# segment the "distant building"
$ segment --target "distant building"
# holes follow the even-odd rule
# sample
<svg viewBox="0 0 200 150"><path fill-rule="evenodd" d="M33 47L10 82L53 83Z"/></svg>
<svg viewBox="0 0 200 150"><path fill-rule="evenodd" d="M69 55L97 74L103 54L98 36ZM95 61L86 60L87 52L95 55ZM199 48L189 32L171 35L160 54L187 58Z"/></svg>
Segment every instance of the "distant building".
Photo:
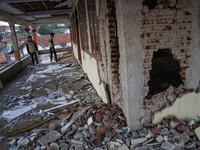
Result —
<svg viewBox="0 0 200 150"><path fill-rule="evenodd" d="M55 34L54 39L55 48L62 48L71 47L71 41L70 34ZM50 36L48 35L44 35L46 36L39 36L37 37L38 43L38 49L40 50L44 50L49 49L49 44L50 44L48 40L50 39Z"/></svg>
<svg viewBox="0 0 200 150"><path fill-rule="evenodd" d="M15 60L14 54L13 51L13 46L12 42L11 37L10 35L4 35L4 37L0 43L0 54L3 54L5 57L7 61L11 61ZM24 45L26 38L27 37L17 34L17 39L20 52L21 57L22 56L28 53L27 52L25 45L24 47ZM0 57L3 58L3 57L4 56Z"/></svg>

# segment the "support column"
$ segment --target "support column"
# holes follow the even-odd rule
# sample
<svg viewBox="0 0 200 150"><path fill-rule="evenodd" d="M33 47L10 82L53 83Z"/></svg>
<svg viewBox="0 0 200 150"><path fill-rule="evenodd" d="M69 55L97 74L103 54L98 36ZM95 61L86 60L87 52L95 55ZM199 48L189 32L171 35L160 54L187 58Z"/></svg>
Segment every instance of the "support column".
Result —
<svg viewBox="0 0 200 150"><path fill-rule="evenodd" d="M20 58L20 55L18 45L16 33L15 29L15 25L14 21L10 21L9 24L11 32L11 38L13 46L14 53L16 61L17 60L21 59Z"/></svg>
<svg viewBox="0 0 200 150"><path fill-rule="evenodd" d="M37 30L36 29L32 29L34 41L35 41L37 48L38 49L37 34Z"/></svg>

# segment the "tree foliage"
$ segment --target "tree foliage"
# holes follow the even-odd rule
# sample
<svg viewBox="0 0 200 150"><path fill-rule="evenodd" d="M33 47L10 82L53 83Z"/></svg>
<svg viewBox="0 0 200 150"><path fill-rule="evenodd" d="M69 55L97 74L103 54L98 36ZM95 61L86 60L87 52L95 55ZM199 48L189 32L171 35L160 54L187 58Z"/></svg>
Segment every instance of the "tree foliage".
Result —
<svg viewBox="0 0 200 150"><path fill-rule="evenodd" d="M22 33L23 32L25 31L25 26L21 25L20 24L19 29Z"/></svg>
<svg viewBox="0 0 200 150"><path fill-rule="evenodd" d="M2 34L1 33L0 36L0 42L3 38Z"/></svg>
<svg viewBox="0 0 200 150"><path fill-rule="evenodd" d="M25 26L21 25L19 27L20 33L18 33L25 36L26 35L25 32Z"/></svg>
<svg viewBox="0 0 200 150"><path fill-rule="evenodd" d="M52 27L48 25L41 25L38 30L38 33L41 35L49 35L52 31Z"/></svg>

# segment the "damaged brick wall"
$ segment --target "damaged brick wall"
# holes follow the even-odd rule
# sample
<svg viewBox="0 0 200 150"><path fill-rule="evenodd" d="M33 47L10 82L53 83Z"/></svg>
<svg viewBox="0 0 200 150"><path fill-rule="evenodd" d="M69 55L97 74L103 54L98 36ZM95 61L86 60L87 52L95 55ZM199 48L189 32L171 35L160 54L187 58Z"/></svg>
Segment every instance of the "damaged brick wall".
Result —
<svg viewBox="0 0 200 150"><path fill-rule="evenodd" d="M186 84L186 71L189 67L189 62L188 60L191 56L191 51L190 46L192 38L191 35L192 22L192 18L191 5L186 2L181 1L157 0L157 5L153 7L148 4L147 0L143 4L143 8L142 12L143 18L141 21L142 25L141 30L142 30L141 41L143 48L145 52L145 57L143 65L145 79L144 80L144 87L143 85L144 97L149 93L149 87L148 82L150 79L150 71L152 68L152 63L153 53L161 49L169 49L171 54L172 54L174 59L179 61L180 67L180 72L181 78L183 82L182 88L184 93L188 91ZM152 100L148 101L144 101L144 109L146 109L146 116L148 116L148 121L150 119L152 111L156 111L167 105L167 102L162 99L163 97L161 96L160 104Z"/></svg>
<svg viewBox="0 0 200 150"><path fill-rule="evenodd" d="M98 18L99 20L99 27L100 41L101 45L102 59L101 63L99 63L99 73L103 83L105 83L107 92L108 92L110 99L110 103L117 104L120 106L122 105L121 102L121 92L122 92L119 79L119 50L118 43L117 28L116 17L115 8L115 4L114 0L104 0L99 2L99 11L100 13Z"/></svg>
<svg viewBox="0 0 200 150"><path fill-rule="evenodd" d="M108 16L108 22L109 34L110 52L111 62L111 66L110 71L111 69L112 85L112 103L115 103L121 106L122 105L121 100L122 100L121 95L122 90L121 89L119 77L119 56L120 58L118 42L117 28L116 13L115 2L112 0L107 0L107 8L109 9Z"/></svg>

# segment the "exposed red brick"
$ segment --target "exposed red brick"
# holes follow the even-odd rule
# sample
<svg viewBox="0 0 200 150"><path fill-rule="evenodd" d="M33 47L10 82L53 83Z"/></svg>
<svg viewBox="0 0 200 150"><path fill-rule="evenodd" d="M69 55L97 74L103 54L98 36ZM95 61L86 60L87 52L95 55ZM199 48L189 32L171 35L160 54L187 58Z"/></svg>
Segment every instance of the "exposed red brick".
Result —
<svg viewBox="0 0 200 150"><path fill-rule="evenodd" d="M111 29L116 28L112 25L109 25L108 28Z"/></svg>
<svg viewBox="0 0 200 150"><path fill-rule="evenodd" d="M188 36L187 35L187 40L192 40L192 38Z"/></svg>
<svg viewBox="0 0 200 150"><path fill-rule="evenodd" d="M150 48L150 46L147 46L143 49L149 50Z"/></svg>
<svg viewBox="0 0 200 150"><path fill-rule="evenodd" d="M190 131L188 127L186 126L182 126L184 125L177 127L177 131L179 132L183 132L181 133L188 131Z"/></svg>
<svg viewBox="0 0 200 150"><path fill-rule="evenodd" d="M96 146L101 147L103 146L102 141L100 140L95 140L94 143Z"/></svg>
<svg viewBox="0 0 200 150"><path fill-rule="evenodd" d="M106 131L106 128L104 127L100 127L102 128L98 128L97 131L97 139L100 139L102 135L104 135Z"/></svg>
<svg viewBox="0 0 200 150"><path fill-rule="evenodd" d="M189 66L184 66L179 68L182 70L185 70L189 68Z"/></svg>
<svg viewBox="0 0 200 150"><path fill-rule="evenodd" d="M171 119L170 124L170 128L175 129L181 125L181 122L178 120L180 119L178 119L174 116L172 116Z"/></svg>
<svg viewBox="0 0 200 150"><path fill-rule="evenodd" d="M143 129L144 128L152 129L153 127L153 125L151 124L147 124L143 125Z"/></svg>
<svg viewBox="0 0 200 150"><path fill-rule="evenodd" d="M151 130L153 134L160 134L161 130L162 129L160 129L156 128L158 129L153 129Z"/></svg>
<svg viewBox="0 0 200 150"><path fill-rule="evenodd" d="M115 23L115 20L113 19L109 19L108 22L111 23Z"/></svg>
<svg viewBox="0 0 200 150"><path fill-rule="evenodd" d="M117 46L112 46L111 44L110 48L113 49L117 49Z"/></svg>

